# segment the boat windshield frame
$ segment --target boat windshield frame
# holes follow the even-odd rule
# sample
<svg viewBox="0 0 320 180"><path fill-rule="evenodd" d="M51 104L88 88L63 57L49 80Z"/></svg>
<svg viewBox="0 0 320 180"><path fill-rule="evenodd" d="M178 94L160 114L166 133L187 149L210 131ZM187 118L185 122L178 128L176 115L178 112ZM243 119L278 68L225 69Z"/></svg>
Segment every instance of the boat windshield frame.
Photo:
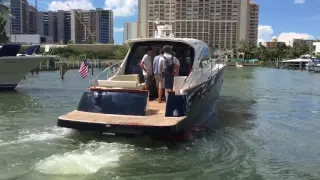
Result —
<svg viewBox="0 0 320 180"><path fill-rule="evenodd" d="M152 60L153 61L155 56L156 56L160 53L155 51L157 51L157 50L165 45L173 46L173 51L175 51L179 50L179 52L176 52L175 58L176 56L180 62L180 68L183 64L183 63L180 57L181 53L186 48L181 48L181 46L185 46L189 50L187 54L184 54L183 59L187 63L188 60L188 65L190 65L190 71L193 67L196 59L196 52L195 48L190 45L186 42L167 40L163 40L153 39L155 40L142 41L138 41L132 44L132 45L128 53L125 64L124 74L138 74L142 75L142 71L139 65L148 48L151 47L153 51ZM179 75L182 76L187 76L188 74L187 72L183 72L183 75ZM136 52L140 50L139 55L135 55ZM136 49L141 47L142 46L144 47L140 49ZM178 49L175 47L179 47Z"/></svg>

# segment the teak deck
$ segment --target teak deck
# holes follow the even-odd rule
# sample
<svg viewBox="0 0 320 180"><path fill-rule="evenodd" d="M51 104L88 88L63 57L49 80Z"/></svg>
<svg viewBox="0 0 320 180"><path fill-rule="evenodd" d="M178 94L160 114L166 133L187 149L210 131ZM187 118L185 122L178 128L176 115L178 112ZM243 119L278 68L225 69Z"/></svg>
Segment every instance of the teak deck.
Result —
<svg viewBox="0 0 320 180"><path fill-rule="evenodd" d="M174 126L176 125L185 118L185 116L181 117L165 117L165 103L159 103L156 101L149 101L149 109L145 116L134 116L126 115L108 114L104 114L85 112L76 110L59 117L59 120L84 122L91 123L102 123L108 125L121 125L144 126Z"/></svg>

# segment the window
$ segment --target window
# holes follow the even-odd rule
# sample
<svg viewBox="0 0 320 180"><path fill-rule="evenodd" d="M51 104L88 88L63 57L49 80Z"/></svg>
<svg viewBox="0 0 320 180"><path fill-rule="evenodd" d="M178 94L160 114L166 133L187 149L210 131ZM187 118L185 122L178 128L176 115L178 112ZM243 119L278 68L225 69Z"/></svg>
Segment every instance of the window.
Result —
<svg viewBox="0 0 320 180"><path fill-rule="evenodd" d="M210 60L210 55L208 47L205 47L203 51L202 50L202 55L200 61L200 62L202 66L203 67L207 66L209 64Z"/></svg>

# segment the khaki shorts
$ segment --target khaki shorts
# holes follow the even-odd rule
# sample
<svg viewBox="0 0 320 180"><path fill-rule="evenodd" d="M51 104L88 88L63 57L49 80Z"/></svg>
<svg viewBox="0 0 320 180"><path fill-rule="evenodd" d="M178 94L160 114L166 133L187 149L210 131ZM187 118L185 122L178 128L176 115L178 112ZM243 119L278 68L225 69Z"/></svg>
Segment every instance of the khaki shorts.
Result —
<svg viewBox="0 0 320 180"><path fill-rule="evenodd" d="M155 75L155 77L156 85L158 89L161 88L162 88L162 80L163 80L161 76L162 75Z"/></svg>

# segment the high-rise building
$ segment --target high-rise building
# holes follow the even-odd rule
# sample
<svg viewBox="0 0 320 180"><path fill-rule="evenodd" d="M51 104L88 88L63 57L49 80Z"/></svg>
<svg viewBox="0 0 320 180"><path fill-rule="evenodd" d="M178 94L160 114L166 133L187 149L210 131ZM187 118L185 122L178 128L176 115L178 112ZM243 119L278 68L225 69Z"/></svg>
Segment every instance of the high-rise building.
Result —
<svg viewBox="0 0 320 180"><path fill-rule="evenodd" d="M29 20L28 16L29 8L27 0L11 0L10 5L10 10L13 17L11 20L11 33L14 34L20 34L29 33L29 30L28 25L29 27L28 18Z"/></svg>
<svg viewBox="0 0 320 180"><path fill-rule="evenodd" d="M71 10L71 40L76 43L113 43L113 15L111 10L95 9L97 10Z"/></svg>
<svg viewBox="0 0 320 180"><path fill-rule="evenodd" d="M76 43L87 43L94 42L96 38L96 11L94 10L89 10L91 11L85 10L72 10L71 13L71 34L72 38L70 39Z"/></svg>
<svg viewBox="0 0 320 180"><path fill-rule="evenodd" d="M255 44L255 46L258 42L258 34L259 16L259 5L257 3L251 2L250 1L249 16L249 43L251 44Z"/></svg>
<svg viewBox="0 0 320 180"><path fill-rule="evenodd" d="M56 20L56 38L60 43L61 39L63 43L68 43L69 40L71 40L71 12L69 11L58 10L55 14ZM53 24L55 23L55 22L54 22L50 23L49 22L49 26ZM49 31L50 33L50 30Z"/></svg>
<svg viewBox="0 0 320 180"><path fill-rule="evenodd" d="M52 38L53 43L63 41L63 43L67 43L71 40L75 43L114 43L113 32L113 14L112 10L106 10L99 8L95 10L75 10L67 11L59 10L55 12L51 11L46 12L40 11L38 12L34 6L29 6L27 0L9 0L10 11L14 18L6 17L9 19L7 24L10 25L10 30L8 34L39 34L48 38Z"/></svg>
<svg viewBox="0 0 320 180"><path fill-rule="evenodd" d="M137 38L137 23L125 23L124 25L123 36L123 40L124 42L129 39L133 39Z"/></svg>
<svg viewBox="0 0 320 180"><path fill-rule="evenodd" d="M36 32L36 28L37 30L36 25L37 10L34 6L30 6L29 4L28 11L28 20L29 34L35 34Z"/></svg>
<svg viewBox="0 0 320 180"><path fill-rule="evenodd" d="M42 35L44 34L44 20L45 12L41 11L38 11L37 14L36 18L36 22L38 22L36 25L36 33Z"/></svg>
<svg viewBox="0 0 320 180"><path fill-rule="evenodd" d="M96 42L99 43L114 43L113 32L113 11L111 10L104 10L99 8L98 10L97 8L96 25L96 37L97 35Z"/></svg>
<svg viewBox="0 0 320 180"><path fill-rule="evenodd" d="M44 12L41 11L37 12L37 17L36 19L37 23L36 28L37 26L36 33L44 36L49 36L49 19L48 12Z"/></svg>
<svg viewBox="0 0 320 180"><path fill-rule="evenodd" d="M165 23L173 25L173 30L176 37L186 37L199 39L205 41L210 46L222 49L226 48L229 49L234 48L243 43L256 43L258 27L258 13L259 9L257 4L251 3L247 0L165 0L139 0L138 6L139 8L137 27L138 33L138 37L152 37L156 27L154 26L155 16L158 16L160 23Z"/></svg>
<svg viewBox="0 0 320 180"><path fill-rule="evenodd" d="M48 21L49 37L50 35L53 39L53 42L58 42L62 39L58 39L57 24L57 13L52 11L48 11Z"/></svg>

